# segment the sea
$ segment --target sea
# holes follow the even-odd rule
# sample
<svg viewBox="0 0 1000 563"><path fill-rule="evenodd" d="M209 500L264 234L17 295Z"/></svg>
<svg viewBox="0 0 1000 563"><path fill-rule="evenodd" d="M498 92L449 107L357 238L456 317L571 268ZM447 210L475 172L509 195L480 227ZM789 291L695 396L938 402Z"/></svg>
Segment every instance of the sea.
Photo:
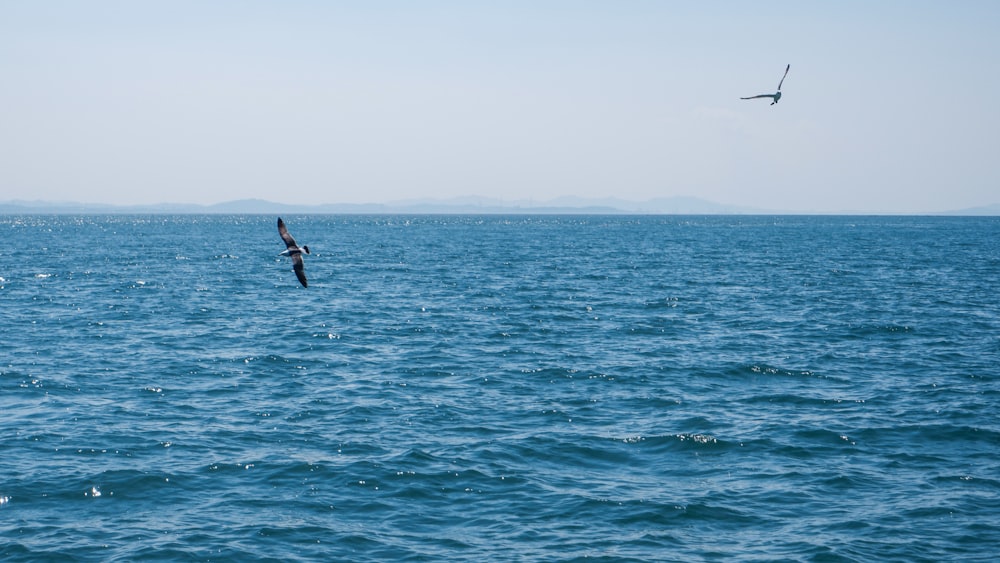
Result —
<svg viewBox="0 0 1000 563"><path fill-rule="evenodd" d="M860 216L385 215L285 215L290 233L312 252L304 258L309 287L299 285L276 228L277 215L109 215L0 215L0 561L904 561L995 561L1000 554L1000 217Z"/></svg>

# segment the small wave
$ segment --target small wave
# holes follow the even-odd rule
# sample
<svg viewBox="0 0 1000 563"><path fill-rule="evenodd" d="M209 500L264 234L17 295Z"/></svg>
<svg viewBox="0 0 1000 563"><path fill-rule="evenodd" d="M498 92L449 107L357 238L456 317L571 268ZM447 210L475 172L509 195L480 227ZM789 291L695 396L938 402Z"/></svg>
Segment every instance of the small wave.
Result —
<svg viewBox="0 0 1000 563"><path fill-rule="evenodd" d="M797 444L802 444L840 446L857 446L857 440L842 432L824 429L805 429L794 432L794 436Z"/></svg>
<svg viewBox="0 0 1000 563"><path fill-rule="evenodd" d="M704 434L679 434L675 437L682 442L690 441L697 444L718 444L718 439L713 436Z"/></svg>
<svg viewBox="0 0 1000 563"><path fill-rule="evenodd" d="M880 336L901 336L916 332L916 328L910 325L906 325L891 323L884 324L867 324L852 326L849 334L856 338L871 338Z"/></svg>
<svg viewBox="0 0 1000 563"><path fill-rule="evenodd" d="M638 445L648 448L670 450L698 449L702 450L707 449L728 448L731 444L721 440L714 435L695 432L681 433L661 435L634 435L617 438L615 439L627 445Z"/></svg>
<svg viewBox="0 0 1000 563"><path fill-rule="evenodd" d="M762 375L771 375L793 377L812 377L815 375L812 371L806 370L790 370L764 364L749 364L743 368L753 374Z"/></svg>
<svg viewBox="0 0 1000 563"><path fill-rule="evenodd" d="M645 307L652 310L663 309L673 309L678 307L680 300L678 297L670 297L653 301L648 301L644 303Z"/></svg>

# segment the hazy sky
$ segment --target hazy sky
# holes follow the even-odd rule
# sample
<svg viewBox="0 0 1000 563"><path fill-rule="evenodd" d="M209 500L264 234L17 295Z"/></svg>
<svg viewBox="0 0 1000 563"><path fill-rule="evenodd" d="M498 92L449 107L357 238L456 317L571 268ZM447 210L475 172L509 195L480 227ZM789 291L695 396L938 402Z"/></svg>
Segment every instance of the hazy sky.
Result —
<svg viewBox="0 0 1000 563"><path fill-rule="evenodd" d="M539 201L565 195L643 199L694 195L721 203L805 211L939 211L1000 202L1000 1L689 2L624 0L508 1L91 1L0 0L0 198L128 204L165 202L212 203L252 197L290 203L376 202L471 195ZM779 105L738 97L773 92L787 63L792 64Z"/></svg>

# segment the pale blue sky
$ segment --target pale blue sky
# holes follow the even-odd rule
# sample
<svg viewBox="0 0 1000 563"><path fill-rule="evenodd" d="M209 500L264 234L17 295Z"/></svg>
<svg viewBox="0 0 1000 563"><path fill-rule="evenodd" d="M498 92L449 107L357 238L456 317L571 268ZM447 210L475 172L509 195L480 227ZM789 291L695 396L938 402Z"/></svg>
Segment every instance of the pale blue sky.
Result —
<svg viewBox="0 0 1000 563"><path fill-rule="evenodd" d="M643 199L694 195L721 203L803 211L937 211L1000 203L1000 1L819 2L515 1L36 1L0 0L0 198L126 204L167 202L212 203L251 197L289 203L381 202L426 197L480 196L538 201L565 195ZM779 105L738 97L773 92L787 63L792 64Z"/></svg>

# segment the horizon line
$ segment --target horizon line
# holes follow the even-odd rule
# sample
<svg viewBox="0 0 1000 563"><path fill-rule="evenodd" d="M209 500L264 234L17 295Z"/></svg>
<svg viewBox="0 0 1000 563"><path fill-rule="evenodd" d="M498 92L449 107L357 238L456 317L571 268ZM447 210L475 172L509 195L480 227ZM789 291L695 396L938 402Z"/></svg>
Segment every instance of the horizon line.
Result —
<svg viewBox="0 0 1000 563"><path fill-rule="evenodd" d="M720 203L692 196L668 196L640 201L611 197L561 196L547 200L519 199L506 200L483 196L457 196L449 198L417 198L387 202L290 204L255 198L238 199L208 204L170 202L127 204L40 200L14 200L0 201L0 213L50 213L54 214L106 212L111 213L192 214L222 214L226 213L267 214L277 211L296 213L335 214L498 214L503 213L534 214L701 215L805 215L934 216L951 215L1000 216L1000 203L948 210L922 211L864 210L841 210L837 211L770 209Z"/></svg>

